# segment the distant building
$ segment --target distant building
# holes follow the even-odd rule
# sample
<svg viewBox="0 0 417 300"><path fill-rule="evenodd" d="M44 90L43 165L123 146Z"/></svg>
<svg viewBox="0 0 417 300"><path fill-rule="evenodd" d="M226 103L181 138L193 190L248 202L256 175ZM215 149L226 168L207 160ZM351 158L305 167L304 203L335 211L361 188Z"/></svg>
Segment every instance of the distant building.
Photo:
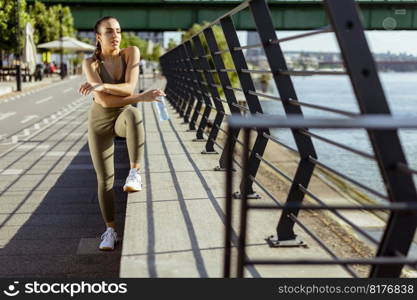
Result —
<svg viewBox="0 0 417 300"><path fill-rule="evenodd" d="M262 46L258 48L251 48L246 50L246 59L251 62L258 62L266 59ZM247 44L250 45L256 44L260 43L259 34L255 31L247 31Z"/></svg>
<svg viewBox="0 0 417 300"><path fill-rule="evenodd" d="M78 31L77 34L78 37L83 38L87 38L91 40L93 42L95 42L95 35L94 31Z"/></svg>
<svg viewBox="0 0 417 300"><path fill-rule="evenodd" d="M163 32L131 32L134 34L140 37L141 39L146 40L150 40L155 44L160 43L158 44L163 45L164 40L163 39Z"/></svg>
<svg viewBox="0 0 417 300"><path fill-rule="evenodd" d="M154 44L158 43L163 46L163 32L141 32L129 31L125 31L126 34L133 34L137 36L143 40L151 40ZM86 37L93 41L94 43L95 39L95 33L92 31L79 31L78 34L79 37Z"/></svg>

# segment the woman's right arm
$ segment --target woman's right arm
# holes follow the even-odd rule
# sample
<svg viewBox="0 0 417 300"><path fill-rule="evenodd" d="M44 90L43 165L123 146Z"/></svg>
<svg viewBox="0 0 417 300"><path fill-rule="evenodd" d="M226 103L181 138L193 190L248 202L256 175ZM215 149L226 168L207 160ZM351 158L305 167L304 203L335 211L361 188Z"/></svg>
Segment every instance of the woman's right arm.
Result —
<svg viewBox="0 0 417 300"><path fill-rule="evenodd" d="M142 93L134 94L130 96L119 96L113 95L103 92L94 91L95 98L97 103L104 107L121 107L129 104L133 104L139 102L161 102L161 100L155 99L160 96L165 96L165 92L155 89L147 91Z"/></svg>
<svg viewBox="0 0 417 300"><path fill-rule="evenodd" d="M156 89L143 92L144 93L135 94L128 96L118 96L109 94L105 92L100 91L100 87L103 84L100 78L93 68L91 59L85 59L83 63L83 68L87 78L87 81L97 87L93 91L95 97L95 101L99 104L104 107L121 107L126 105L135 103L140 102L149 102L156 101L160 102L161 101L155 98L163 95L165 96L164 92Z"/></svg>

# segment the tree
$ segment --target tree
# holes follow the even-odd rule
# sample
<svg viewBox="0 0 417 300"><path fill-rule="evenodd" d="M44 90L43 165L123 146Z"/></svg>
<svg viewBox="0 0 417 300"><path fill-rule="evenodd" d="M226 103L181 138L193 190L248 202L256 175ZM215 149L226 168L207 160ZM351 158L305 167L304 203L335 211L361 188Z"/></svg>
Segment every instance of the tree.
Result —
<svg viewBox="0 0 417 300"><path fill-rule="evenodd" d="M62 28L63 36L67 36L74 37L75 35L74 20L71 11L69 7L64 7L61 5L57 5L46 7L42 2L36 1L30 6L29 10L31 18L34 20L34 40L35 44L48 42L59 38L60 30L59 14L61 9L63 11Z"/></svg>
<svg viewBox="0 0 417 300"><path fill-rule="evenodd" d="M168 50L170 50L176 47L177 45L177 43L173 40L175 39L170 38L168 44Z"/></svg>
<svg viewBox="0 0 417 300"><path fill-rule="evenodd" d="M159 61L159 59L161 55L161 46L159 43L157 44L153 47L153 54L152 52L151 60L155 61Z"/></svg>
<svg viewBox="0 0 417 300"><path fill-rule="evenodd" d="M272 74L268 73L263 73L259 78L259 82L261 83L262 91L262 92L266 93L268 88L268 84L269 82L272 78Z"/></svg>
<svg viewBox="0 0 417 300"><path fill-rule="evenodd" d="M147 41L141 39L135 35L133 34L127 34L123 32L122 33L122 39L120 44L120 48L125 48L129 46L136 46L138 47L140 51L141 59L149 59L149 54L148 56L146 52L147 48Z"/></svg>
<svg viewBox="0 0 417 300"><path fill-rule="evenodd" d="M43 3L36 0L33 5L30 6L29 11L30 16L34 19L34 36L33 36L35 44L41 43L49 41L50 29L48 25L48 11Z"/></svg>
<svg viewBox="0 0 417 300"><path fill-rule="evenodd" d="M16 1L18 0L0 0L0 49L4 50L7 52L21 53L20 52L23 46L24 40L24 32L25 24L30 21L30 17L26 12L26 1L24 0ZM17 15L19 16L19 20L17 19ZM16 38L19 37L19 40Z"/></svg>
<svg viewBox="0 0 417 300"><path fill-rule="evenodd" d="M30 5L27 14L27 5L26 0L0 0L0 60L4 51L7 53L20 53L24 44L24 30L26 23L30 22L34 29L34 40L35 44L48 42L59 38L59 11L63 9L63 21L62 23L64 36L75 36L74 21L69 7L62 7L62 5L56 5L47 7L39 1L35 1L33 5ZM19 20L16 18L19 14ZM17 39L19 36L19 42Z"/></svg>

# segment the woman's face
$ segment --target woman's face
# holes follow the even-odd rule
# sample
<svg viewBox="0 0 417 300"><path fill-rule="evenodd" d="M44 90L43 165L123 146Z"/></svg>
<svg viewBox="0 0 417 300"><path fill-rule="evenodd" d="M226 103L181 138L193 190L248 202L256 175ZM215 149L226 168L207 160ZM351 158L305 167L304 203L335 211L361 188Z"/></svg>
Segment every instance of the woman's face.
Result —
<svg viewBox="0 0 417 300"><path fill-rule="evenodd" d="M99 31L96 35L97 40L101 43L101 49L115 50L119 49L121 40L121 29L119 24L117 20L115 19L110 19L103 21L99 27Z"/></svg>

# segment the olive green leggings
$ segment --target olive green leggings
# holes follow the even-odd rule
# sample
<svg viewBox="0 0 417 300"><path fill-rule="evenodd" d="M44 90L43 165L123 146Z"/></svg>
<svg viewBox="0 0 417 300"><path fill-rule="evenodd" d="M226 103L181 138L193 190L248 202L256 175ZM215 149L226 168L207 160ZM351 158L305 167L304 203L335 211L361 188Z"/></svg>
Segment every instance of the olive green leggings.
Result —
<svg viewBox="0 0 417 300"><path fill-rule="evenodd" d="M88 116L88 143L90 152L97 177L98 191L98 198L101 211L105 223L114 222L114 193L113 189L114 181L114 144L113 140L115 136L125 137L127 145L129 157L131 163L141 163L144 153L144 145L145 139L144 128L142 118L139 110L131 105L115 108L105 108L93 101L89 109Z"/></svg>

